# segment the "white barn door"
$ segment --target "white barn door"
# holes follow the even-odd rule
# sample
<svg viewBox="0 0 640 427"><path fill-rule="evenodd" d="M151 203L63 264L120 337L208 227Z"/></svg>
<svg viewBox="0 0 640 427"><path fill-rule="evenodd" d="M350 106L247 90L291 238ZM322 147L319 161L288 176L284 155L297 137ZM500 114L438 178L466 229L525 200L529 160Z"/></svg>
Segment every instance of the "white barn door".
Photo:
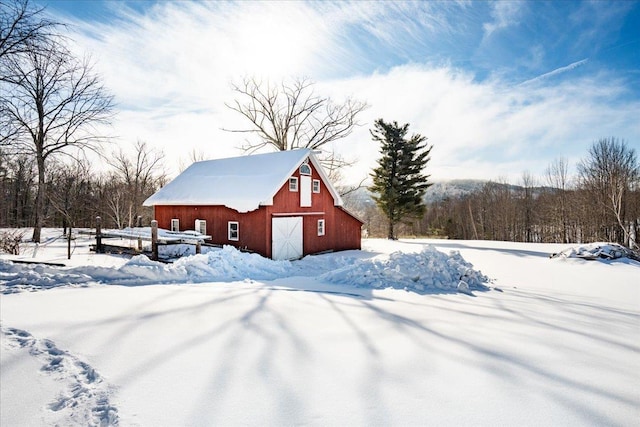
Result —
<svg viewBox="0 0 640 427"><path fill-rule="evenodd" d="M300 207L312 207L312 181L311 176L302 175L300 178Z"/></svg>
<svg viewBox="0 0 640 427"><path fill-rule="evenodd" d="M272 218L272 258L275 260L288 260L301 258L303 254L303 224L302 217L280 217L278 218Z"/></svg>

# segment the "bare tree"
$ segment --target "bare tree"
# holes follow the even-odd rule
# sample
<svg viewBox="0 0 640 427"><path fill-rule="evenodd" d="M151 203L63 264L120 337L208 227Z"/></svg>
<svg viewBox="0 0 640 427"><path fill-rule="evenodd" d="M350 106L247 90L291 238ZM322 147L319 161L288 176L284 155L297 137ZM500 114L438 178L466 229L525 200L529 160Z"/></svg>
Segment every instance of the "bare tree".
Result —
<svg viewBox="0 0 640 427"><path fill-rule="evenodd" d="M568 189L569 184L568 175L568 161L564 158L560 158L553 161L546 169L546 180L551 189L557 196L558 204L553 206L557 211L552 220L557 221L559 227L562 231L562 243L569 243L568 202Z"/></svg>
<svg viewBox="0 0 640 427"><path fill-rule="evenodd" d="M132 158L128 156L122 151L114 154L112 159L109 163L115 168L114 184L116 184L110 197L109 207L110 215L120 229L123 225L134 226L137 217L141 215L142 203L148 197L164 182L166 175L163 169L164 154L151 149L146 142L138 141L135 145L135 152Z"/></svg>
<svg viewBox="0 0 640 427"><path fill-rule="evenodd" d="M11 55L25 52L28 48L28 44L40 41L49 37L53 28L59 25L55 22L42 17L43 8L30 8L28 0L0 0L0 58Z"/></svg>
<svg viewBox="0 0 640 427"><path fill-rule="evenodd" d="M320 160L330 175L339 169L353 163L336 154L334 150L326 150L326 145L346 137L351 134L355 126L359 125L357 118L358 114L368 107L365 103L350 99L341 104L334 103L331 99L319 96L314 92L313 83L307 79L297 79L290 82L284 81L279 84L259 81L254 78L244 78L241 84L233 84L232 88L240 97L226 106L239 113L248 120L249 126L244 129L223 129L227 131L258 135L258 141L248 141L243 149L250 153L265 147L271 147L279 151L306 148L323 151Z"/></svg>
<svg viewBox="0 0 640 427"><path fill-rule="evenodd" d="M521 189L521 197L517 204L517 206L521 212L522 222L522 241L527 242L533 242L534 240L534 209L533 190L535 186L535 179L528 170L522 173L521 182L522 182Z"/></svg>
<svg viewBox="0 0 640 427"><path fill-rule="evenodd" d="M96 125L108 123L111 117L112 97L107 94L98 77L94 74L88 60L78 61L57 38L35 43L28 41L24 52L2 59L2 70L4 77L0 94L0 103L4 120L2 132L13 136L8 146L10 151L35 157L38 174L38 185L35 211L33 241L39 242L44 219L44 209L46 197L46 164L50 157L63 154L71 156L84 149L98 150L103 137L97 135Z"/></svg>
<svg viewBox="0 0 640 427"><path fill-rule="evenodd" d="M241 84L233 84L232 88L241 98L226 106L246 117L250 124L248 129L232 130L227 131L257 134L261 141L256 143L250 142L244 149L251 152L266 146L271 146L280 151L302 148L318 149L326 144L348 136L357 124L357 115L367 107L365 103L349 99L342 104L334 104L330 99L316 95L311 80L299 79L289 82L285 81L278 85L272 83L259 81L254 78L244 78Z"/></svg>
<svg viewBox="0 0 640 427"><path fill-rule="evenodd" d="M186 159L182 158L179 159L179 164L178 166L179 172L182 172L193 163L206 160L208 159L207 155L201 150L196 150L194 147L189 153Z"/></svg>
<svg viewBox="0 0 640 427"><path fill-rule="evenodd" d="M588 190L604 213L611 217L613 223L610 227L610 233L609 238L623 244L635 245L635 242L630 242L631 234L629 230L629 224L638 218L629 218L627 209L630 202L629 197L633 188L638 185L640 178L640 170L635 151L627 146L625 142L614 138L603 138L593 144L589 151L589 157L579 163L578 169L581 185Z"/></svg>
<svg viewBox="0 0 640 427"><path fill-rule="evenodd" d="M90 223L95 216L95 196L92 190L93 186L91 168L89 162L84 159L78 159L68 163L57 162L53 164L48 173L47 182L52 185L47 194L48 209L52 210L52 215L62 220L62 226L67 239L67 258L71 259L72 230L80 224Z"/></svg>
<svg viewBox="0 0 640 427"><path fill-rule="evenodd" d="M27 0L0 0L0 82L7 80L7 69L1 65L10 57L24 53L29 48L29 44L41 42L47 38L58 24L42 17L42 8L31 8ZM5 111L4 104L0 103L0 146L8 144L16 135L16 130L10 126L9 116Z"/></svg>
<svg viewBox="0 0 640 427"><path fill-rule="evenodd" d="M29 225L32 213L35 176L35 168L33 158L26 156L10 156L0 150L0 197L2 201L0 204L0 227L25 227Z"/></svg>

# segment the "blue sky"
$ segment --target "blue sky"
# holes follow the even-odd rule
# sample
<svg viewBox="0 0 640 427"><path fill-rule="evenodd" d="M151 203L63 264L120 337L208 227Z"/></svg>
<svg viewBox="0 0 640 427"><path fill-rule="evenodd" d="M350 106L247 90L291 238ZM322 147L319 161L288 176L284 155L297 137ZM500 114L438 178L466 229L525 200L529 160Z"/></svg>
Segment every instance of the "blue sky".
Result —
<svg viewBox="0 0 640 427"><path fill-rule="evenodd" d="M223 105L234 99L229 83L247 75L276 80L304 76L316 81L316 91L337 101L351 97L367 102L370 106L359 119L364 125L334 148L346 157L360 160L344 176L348 181L367 176L379 153L368 132L376 117L410 124L410 130L427 136L434 147L428 171L434 179L472 178L517 181L525 171L542 178L545 168L555 159L565 157L572 166L587 155L588 148L598 138L616 136L640 152L640 3L628 1L424 2L263 2L69 1L39 0L49 13L70 24L78 51L90 53L108 88L115 94L119 112L112 128L123 147L142 139L164 150L170 171L176 171L193 150L210 159L239 154L240 136L222 131L222 127L242 126L241 119Z"/></svg>

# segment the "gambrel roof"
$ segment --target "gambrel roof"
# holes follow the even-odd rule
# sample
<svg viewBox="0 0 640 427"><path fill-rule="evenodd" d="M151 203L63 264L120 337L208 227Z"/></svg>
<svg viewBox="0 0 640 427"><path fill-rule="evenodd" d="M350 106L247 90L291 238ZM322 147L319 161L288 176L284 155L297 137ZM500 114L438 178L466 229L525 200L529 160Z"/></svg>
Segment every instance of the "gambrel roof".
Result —
<svg viewBox="0 0 640 427"><path fill-rule="evenodd" d="M335 206L343 206L342 199L328 179L312 150L308 149L283 151L204 161L194 163L174 179L144 202L144 206L163 205L194 205L225 206L240 212L247 212L255 210L262 206L272 205L274 196L300 166L307 159L321 177L333 197Z"/></svg>

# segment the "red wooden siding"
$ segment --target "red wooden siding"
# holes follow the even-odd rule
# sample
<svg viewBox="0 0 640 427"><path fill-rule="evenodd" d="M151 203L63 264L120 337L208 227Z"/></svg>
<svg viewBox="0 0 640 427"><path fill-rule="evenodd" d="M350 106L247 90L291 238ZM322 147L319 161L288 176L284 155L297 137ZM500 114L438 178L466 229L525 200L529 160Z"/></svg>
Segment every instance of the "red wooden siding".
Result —
<svg viewBox="0 0 640 427"><path fill-rule="evenodd" d="M312 207L300 207L300 193L289 191L288 181L274 196L273 205L266 207L270 217L274 215L286 213L292 216L302 213L303 217L303 251L304 255L333 250L361 249L361 222L339 207L334 206L334 200L329 190L311 163L312 180L316 179L320 181L320 193L312 193ZM325 236L317 236L317 222L320 218L325 220ZM291 176L300 177L298 170ZM269 219L269 237L271 234Z"/></svg>
<svg viewBox="0 0 640 427"><path fill-rule="evenodd" d="M300 207L300 185L298 193L289 191L288 179L273 198L273 205L261 207L253 212L241 213L223 206L154 206L155 218L161 228L170 229L171 218L179 218L181 230L193 230L196 218L207 220L207 234L212 236L211 242L217 244L227 244L243 249L248 249L267 257L271 257L271 221L274 216L303 216L303 249L304 255L333 250L361 249L361 222L339 207L334 206L334 201L327 187L311 164L312 179L320 180L320 193L311 193L312 202L310 207ZM228 221L237 221L239 225L239 241L229 241L227 233ZM317 236L317 223L319 219L325 219L325 236ZM292 176L300 178L298 169Z"/></svg>
<svg viewBox="0 0 640 427"><path fill-rule="evenodd" d="M241 249L248 249L264 256L270 256L266 248L270 245L270 233L268 236L265 222L266 215L263 209L241 214L236 211L223 206L164 206L156 205L154 209L154 214L160 228L170 229L170 222L172 218L179 218L181 230L194 230L195 219L204 219L207 223L207 234L212 236L210 243L225 245L231 245ZM228 241L228 221L237 221L239 225L239 241Z"/></svg>

